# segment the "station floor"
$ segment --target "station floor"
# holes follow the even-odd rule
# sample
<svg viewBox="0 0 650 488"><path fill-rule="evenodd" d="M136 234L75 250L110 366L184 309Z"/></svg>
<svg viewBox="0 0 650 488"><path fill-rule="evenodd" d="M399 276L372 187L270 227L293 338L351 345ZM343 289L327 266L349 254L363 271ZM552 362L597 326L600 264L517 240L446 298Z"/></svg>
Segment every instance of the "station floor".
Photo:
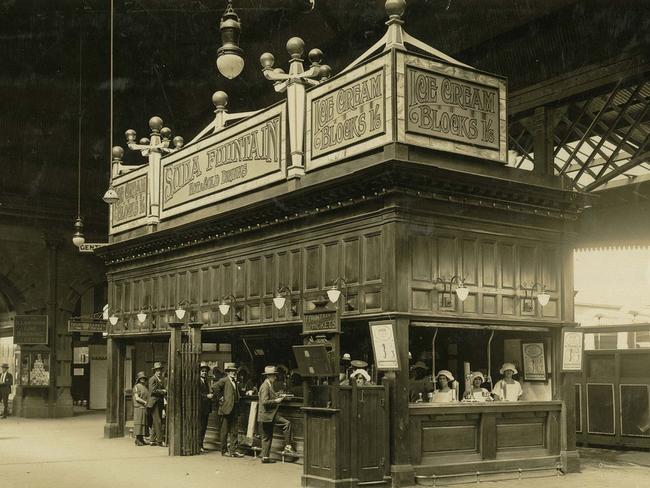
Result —
<svg viewBox="0 0 650 488"><path fill-rule="evenodd" d="M154 447L136 447L131 438L106 439L102 438L104 418L103 413L87 413L66 419L0 419L0 488L99 488L132 487L181 488L186 487L291 488L300 486L301 466L281 463L265 465L250 457L242 459L223 458L215 452L189 457L168 457L166 449ZM524 482L527 488L601 488L616 486L628 488L648 488L650 478L650 452L581 449L582 473L563 476L489 482L489 486L496 488L520 488ZM474 483L453 486L476 487Z"/></svg>

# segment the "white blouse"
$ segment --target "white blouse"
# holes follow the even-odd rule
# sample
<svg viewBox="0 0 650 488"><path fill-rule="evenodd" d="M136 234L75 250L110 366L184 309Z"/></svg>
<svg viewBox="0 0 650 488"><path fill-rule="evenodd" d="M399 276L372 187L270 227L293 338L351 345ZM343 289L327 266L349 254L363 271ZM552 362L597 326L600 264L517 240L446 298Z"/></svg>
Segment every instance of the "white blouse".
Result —
<svg viewBox="0 0 650 488"><path fill-rule="evenodd" d="M447 391L437 390L433 392L431 403L443 403L452 402L455 400L454 395L454 390L450 389Z"/></svg>
<svg viewBox="0 0 650 488"><path fill-rule="evenodd" d="M517 381L513 379L513 383L507 383L503 380L499 380L494 386L492 393L498 395L502 401L508 401L515 402L519 400L523 393L522 385Z"/></svg>

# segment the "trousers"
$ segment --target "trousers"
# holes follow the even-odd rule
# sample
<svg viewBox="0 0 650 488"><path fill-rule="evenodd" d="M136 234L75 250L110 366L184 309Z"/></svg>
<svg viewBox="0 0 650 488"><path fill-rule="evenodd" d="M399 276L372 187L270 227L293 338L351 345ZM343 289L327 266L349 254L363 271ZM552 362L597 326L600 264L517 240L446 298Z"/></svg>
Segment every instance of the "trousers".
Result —
<svg viewBox="0 0 650 488"><path fill-rule="evenodd" d="M9 394L11 390L10 388L0 388L0 400L3 404L4 405L3 416L7 416L9 412L8 404L9 398Z"/></svg>
<svg viewBox="0 0 650 488"><path fill-rule="evenodd" d="M283 433L285 446L290 445L291 439L291 422L279 415L275 415L273 422L262 422L262 457L269 458L273 436L274 426L280 427Z"/></svg>
<svg viewBox="0 0 650 488"><path fill-rule="evenodd" d="M159 401L150 410L152 422L152 430L150 438L150 443L163 443L162 420L161 411L162 407Z"/></svg>
<svg viewBox="0 0 650 488"><path fill-rule="evenodd" d="M220 436L221 452L224 453L228 452L232 454L238 449L238 416L237 412L233 410L229 415L220 415Z"/></svg>

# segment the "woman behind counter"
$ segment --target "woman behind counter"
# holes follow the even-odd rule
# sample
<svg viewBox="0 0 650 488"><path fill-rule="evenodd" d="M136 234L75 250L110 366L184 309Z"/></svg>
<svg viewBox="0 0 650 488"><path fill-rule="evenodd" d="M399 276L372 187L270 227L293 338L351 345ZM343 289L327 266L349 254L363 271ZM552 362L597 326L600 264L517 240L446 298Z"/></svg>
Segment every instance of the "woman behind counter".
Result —
<svg viewBox="0 0 650 488"><path fill-rule="evenodd" d="M481 386L485 382L485 378L482 373L477 371L472 373L470 377L472 386L471 389L465 392L463 400L465 402L482 402L491 401L492 399L489 391Z"/></svg>
<svg viewBox="0 0 650 488"><path fill-rule="evenodd" d="M148 444L144 441L144 435L146 434L147 424L147 403L150 397L149 391L146 385L148 380L144 372L142 371L137 373L136 378L136 383L133 389L133 404L134 410L133 414L134 426L134 434L136 438L135 443L138 446L143 446Z"/></svg>
<svg viewBox="0 0 650 488"><path fill-rule="evenodd" d="M438 373L436 378L437 382L437 389L432 393L431 403L444 403L456 401L455 391L449 386L454 380L453 374L447 370L440 370Z"/></svg>
<svg viewBox="0 0 650 488"><path fill-rule="evenodd" d="M523 394L523 390L521 384L513 378L513 375L517 374L517 370L513 363L504 363L499 372L503 375L503 379L499 380L494 386L492 393L497 401L505 401L514 402L519 401Z"/></svg>

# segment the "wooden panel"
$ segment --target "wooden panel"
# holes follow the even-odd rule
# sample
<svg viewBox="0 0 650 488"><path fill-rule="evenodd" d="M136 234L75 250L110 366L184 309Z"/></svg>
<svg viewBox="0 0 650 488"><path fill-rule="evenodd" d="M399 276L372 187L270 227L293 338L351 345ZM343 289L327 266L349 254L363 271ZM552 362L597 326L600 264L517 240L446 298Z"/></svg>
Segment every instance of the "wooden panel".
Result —
<svg viewBox="0 0 650 488"><path fill-rule="evenodd" d="M324 281L323 286L327 287L332 285L335 280L340 276L339 243L337 241L324 244L323 249L323 263Z"/></svg>
<svg viewBox="0 0 650 488"><path fill-rule="evenodd" d="M536 250L534 247L524 246L519 245L517 249L518 250L519 272L519 283L531 286L536 282L536 260L535 262Z"/></svg>
<svg viewBox="0 0 650 488"><path fill-rule="evenodd" d="M211 268L203 268L201 271L202 288L201 289L201 304L207 304L210 300L212 271Z"/></svg>
<svg viewBox="0 0 650 488"><path fill-rule="evenodd" d="M550 248L546 248L542 250L541 264L542 274L542 282L549 291L558 291L558 257L557 249Z"/></svg>
<svg viewBox="0 0 650 488"><path fill-rule="evenodd" d="M264 261L264 292L265 296L269 296L273 295L277 287L276 283L275 266L275 262L274 255L266 255Z"/></svg>
<svg viewBox="0 0 650 488"><path fill-rule="evenodd" d="M198 270L192 270L189 275L189 288L190 286L189 294L189 302L193 304L199 304L200 294L200 278Z"/></svg>
<svg viewBox="0 0 650 488"><path fill-rule="evenodd" d="M225 297L233 292L233 266L229 263L225 263L222 267L222 295Z"/></svg>
<svg viewBox="0 0 650 488"><path fill-rule="evenodd" d="M248 297L261 297L262 293L263 276L262 275L262 263L261 258L256 258L248 260Z"/></svg>
<svg viewBox="0 0 650 488"><path fill-rule="evenodd" d="M177 294L172 303L172 307L182 300L189 300L188 289L189 275L186 271L182 271L177 274L177 284L178 282Z"/></svg>
<svg viewBox="0 0 650 488"><path fill-rule="evenodd" d="M515 302L514 298L505 296L503 297L502 298L502 312L500 312L504 315L514 315L515 311Z"/></svg>
<svg viewBox="0 0 650 488"><path fill-rule="evenodd" d="M432 273L433 269L432 264L431 246L432 238L429 236L412 235L410 239L412 275L412 279L423 281L433 281Z"/></svg>
<svg viewBox="0 0 650 488"><path fill-rule="evenodd" d="M477 242L473 239L462 239L462 262L461 275L464 279L466 284L471 285L476 285L478 281Z"/></svg>
<svg viewBox="0 0 650 488"><path fill-rule="evenodd" d="M373 234L364 236L364 282L376 281L381 279L382 259L381 234Z"/></svg>
<svg viewBox="0 0 650 488"><path fill-rule="evenodd" d="M480 426L480 450L482 459L491 460L496 458L496 413L485 413L481 415Z"/></svg>
<svg viewBox="0 0 650 488"><path fill-rule="evenodd" d="M456 274L456 265L455 238L439 237L436 241L437 251L438 277L442 277L448 279Z"/></svg>
<svg viewBox="0 0 650 488"><path fill-rule="evenodd" d="M465 301L461 302L456 298L454 293L454 299L462 304L461 306L464 313L478 313L477 306L477 295L473 294L469 294Z"/></svg>
<svg viewBox="0 0 650 488"><path fill-rule="evenodd" d="M437 453L451 451L477 451L477 425L441 426L429 426L423 421L422 434L422 451L424 455L432 453Z"/></svg>
<svg viewBox="0 0 650 488"><path fill-rule="evenodd" d="M177 294L177 278L175 274L169 274L168 277L168 284L169 282L167 299L168 307L173 308L178 302L176 298Z"/></svg>
<svg viewBox="0 0 650 488"><path fill-rule="evenodd" d="M223 290L223 266L216 266L212 268L212 280L211 278L212 285L211 296L214 303L219 303L222 296L224 295Z"/></svg>
<svg viewBox="0 0 650 488"><path fill-rule="evenodd" d="M378 291L374 292L369 291L364 293L364 308L365 306L364 312L372 311L376 311L381 309L381 292Z"/></svg>
<svg viewBox="0 0 650 488"><path fill-rule="evenodd" d="M482 312L485 314L497 314L497 299L495 295L482 295Z"/></svg>
<svg viewBox="0 0 650 488"><path fill-rule="evenodd" d="M431 310L431 290L424 290L412 289L412 310L424 310L428 311Z"/></svg>
<svg viewBox="0 0 650 488"><path fill-rule="evenodd" d="M615 434L614 417L614 384L587 384L587 405L588 433L611 434Z"/></svg>
<svg viewBox="0 0 650 488"><path fill-rule="evenodd" d="M234 284L233 293L237 298L241 298L245 297L246 289L246 263L243 259L235 263L233 268L234 278Z"/></svg>
<svg viewBox="0 0 650 488"><path fill-rule="evenodd" d="M160 286L159 281L160 281L158 276L151 278L151 298L150 302L153 309L157 310L159 307L159 288Z"/></svg>
<svg viewBox="0 0 650 488"><path fill-rule="evenodd" d="M290 288L293 290L301 290L301 249L292 250L290 256Z"/></svg>
<svg viewBox="0 0 650 488"><path fill-rule="evenodd" d="M167 309L168 307L167 302L168 298L168 294L169 280L168 275L163 275L158 277L159 288L158 299L159 309Z"/></svg>
<svg viewBox="0 0 650 488"><path fill-rule="evenodd" d="M480 250L479 261L481 264L481 286L486 287L497 287L496 278L497 275L496 270L496 243L492 241L484 241L480 243L479 252Z"/></svg>
<svg viewBox="0 0 650 488"><path fill-rule="evenodd" d="M286 286L290 286L290 256L287 252L282 252L277 254L277 259L278 287Z"/></svg>
<svg viewBox="0 0 650 488"><path fill-rule="evenodd" d="M131 312L132 310L132 294L131 296L132 290L131 284L128 280L124 282L124 299L123 301L124 307L122 310L125 312Z"/></svg>
<svg viewBox="0 0 650 488"><path fill-rule="evenodd" d="M525 423L515 423L501 424L497 423L496 431L497 435L497 449L519 447L544 447L544 424L541 422L535 422Z"/></svg>
<svg viewBox="0 0 650 488"><path fill-rule="evenodd" d="M304 286L305 290L316 290L320 289L321 264L320 259L320 246L311 246L306 248L305 249L305 270L304 274L305 278L305 284Z"/></svg>
<svg viewBox="0 0 650 488"><path fill-rule="evenodd" d="M142 301L144 307L148 306L152 306L154 302L153 297L153 286L152 279L144 279L142 282L142 294L143 296Z"/></svg>
<svg viewBox="0 0 650 488"><path fill-rule="evenodd" d="M500 244L498 248L499 250L500 273L501 279L501 288L514 288L515 284L515 261L514 246L510 244Z"/></svg>
<svg viewBox="0 0 650 488"><path fill-rule="evenodd" d="M360 276L360 242L358 238L351 238L343 241L344 265L344 276L348 281L350 283L358 283Z"/></svg>

